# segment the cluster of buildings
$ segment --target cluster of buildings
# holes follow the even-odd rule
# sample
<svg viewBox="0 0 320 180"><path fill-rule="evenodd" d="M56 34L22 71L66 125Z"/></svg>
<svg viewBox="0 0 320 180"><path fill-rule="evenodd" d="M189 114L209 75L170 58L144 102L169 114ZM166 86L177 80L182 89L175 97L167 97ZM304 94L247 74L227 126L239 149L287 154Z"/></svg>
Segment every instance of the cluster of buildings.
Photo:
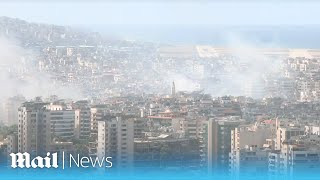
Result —
<svg viewBox="0 0 320 180"><path fill-rule="evenodd" d="M227 48L162 46L149 43L107 40L96 33L77 32L67 27L28 23L20 20L0 17L0 34L8 38L18 38L23 46L36 52L30 65L19 71L1 65L0 69L23 82L38 73L49 74L48 82L59 86L72 86L80 89L84 100L60 99L55 95L45 99L38 97L30 101L22 96L1 99L0 114L1 124L17 128L13 132L0 134L0 154L5 158L12 152L28 152L32 155L44 155L48 152L63 152L93 157L112 157L113 165L118 168L149 169L171 169L177 168L205 172L212 174L225 174L235 177L265 173L270 177L280 177L291 176L309 171L317 172L320 159L320 103L319 52L315 50L287 50L253 49L239 50Z"/></svg>
<svg viewBox="0 0 320 180"><path fill-rule="evenodd" d="M114 167L131 169L168 169L173 168L184 169L213 174L224 174L233 177L240 177L244 175L259 175L266 172L270 177L286 177L309 171L316 172L319 168L316 164L320 162L320 122L307 120L302 117L294 116L286 111L281 111L288 116L274 116L274 110L277 103L286 104L287 101L278 98L259 100L243 97L234 97L228 96L213 98L209 95L198 92L188 93L175 91L175 84L172 83L171 95L156 95L152 94L139 96L111 97L102 104L97 102L84 100L80 101L60 100L56 96L43 100L39 97L33 100L22 103L18 110L17 132L7 135L1 146L7 154L14 152L29 152L33 155L43 155L49 152L63 152L101 158L112 156ZM268 104L261 108L255 109L255 113L251 112L253 103Z"/></svg>
<svg viewBox="0 0 320 180"><path fill-rule="evenodd" d="M130 94L135 94L152 93L156 94L169 93L170 85L174 79L177 83L177 89L189 91L202 91L214 96L237 95L243 95L254 98L279 97L292 100L305 101L319 101L319 79L318 75L320 51L316 49L293 49L243 48L220 48L209 46L185 46L163 45L153 43L106 39L97 33L78 31L68 27L31 23L22 20L0 17L0 36L19 40L18 46L23 46L29 53L21 54L25 67L21 70L0 64L0 70L9 71L10 76L14 76L23 82L27 82L38 73L46 73L50 78L45 80L54 85L51 89L58 89L62 87L75 87L79 89L81 97L89 98L104 99L110 96L124 96ZM54 92L45 95L58 94Z"/></svg>
<svg viewBox="0 0 320 180"><path fill-rule="evenodd" d="M289 58L285 64L285 67L287 67L285 71L285 78L287 79L286 84L287 91L295 95L294 98L300 101L319 101L319 66L319 59L317 58L306 58L302 57L300 58L290 59Z"/></svg>

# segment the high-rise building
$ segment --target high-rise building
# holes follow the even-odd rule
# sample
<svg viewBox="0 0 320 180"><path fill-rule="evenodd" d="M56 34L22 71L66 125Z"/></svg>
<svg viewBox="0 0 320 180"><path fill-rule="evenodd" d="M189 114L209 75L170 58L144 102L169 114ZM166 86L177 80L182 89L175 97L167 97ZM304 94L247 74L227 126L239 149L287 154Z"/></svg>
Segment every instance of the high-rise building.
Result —
<svg viewBox="0 0 320 180"><path fill-rule="evenodd" d="M103 157L111 156L112 158L113 166L120 168L133 168L134 140L134 119L132 118L115 117L109 116L104 116L103 119L98 121L98 125L97 156L102 158Z"/></svg>
<svg viewBox="0 0 320 180"><path fill-rule="evenodd" d="M280 173L280 150L274 150L270 152L269 151L268 164L268 172L270 177L274 177L279 175ZM283 166L282 164L281 166Z"/></svg>
<svg viewBox="0 0 320 180"><path fill-rule="evenodd" d="M33 155L38 155L45 154L50 148L51 136L50 132L51 126L50 121L47 120L46 115L46 111L44 106L48 104L38 100L31 102L26 102L19 108L18 113L18 152L28 152Z"/></svg>
<svg viewBox="0 0 320 180"><path fill-rule="evenodd" d="M173 118L172 121L172 127L173 127L175 131L180 131L184 132L185 136L189 138L198 138L203 135L202 134L206 128L207 124L207 122L206 118L202 117L193 117L181 118L177 117L179 118Z"/></svg>
<svg viewBox="0 0 320 180"><path fill-rule="evenodd" d="M176 93L175 83L173 80L172 85L171 93L172 97L175 97Z"/></svg>
<svg viewBox="0 0 320 180"><path fill-rule="evenodd" d="M293 124L286 124L282 125L280 124L280 120L277 119L276 128L277 128L276 133L276 145L275 143L276 148L274 149L278 150L282 150L281 149L283 145L283 142L288 140L292 137L302 135L306 134L305 133L305 128L303 127L297 126Z"/></svg>
<svg viewBox="0 0 320 180"><path fill-rule="evenodd" d="M18 152L28 152L34 155L40 155L45 154L51 150L51 145L53 140L58 141L66 141L70 140L74 137L74 133L75 111L62 104L45 103L45 102L38 98L34 101L30 102L26 102L19 108L18 113Z"/></svg>
<svg viewBox="0 0 320 180"><path fill-rule="evenodd" d="M240 175L260 175L260 173L268 171L268 154L271 150L272 147L265 143L267 139L272 139L272 127L268 124L255 124L253 125L241 125L233 130L231 132L231 141L230 164L230 171L232 176L238 179Z"/></svg>
<svg viewBox="0 0 320 180"><path fill-rule="evenodd" d="M230 156L230 172L232 177L237 179L241 176L253 176L251 177L260 176L262 172L263 173L267 172L268 170L268 156L271 149L267 148L258 148L254 146L246 146L246 147L239 150L233 152Z"/></svg>
<svg viewBox="0 0 320 180"><path fill-rule="evenodd" d="M209 173L227 173L229 168L229 154L231 151L231 131L238 127L241 123L245 122L238 117L227 117L225 118L213 118L209 119L208 126L208 139L207 137L208 143L208 169Z"/></svg>
<svg viewBox="0 0 320 180"><path fill-rule="evenodd" d="M102 117L107 108L107 105L97 105L93 107L92 106L90 110L91 116L91 134L97 135L95 134L97 134L98 126L97 121L101 119L102 119Z"/></svg>
<svg viewBox="0 0 320 180"><path fill-rule="evenodd" d="M240 126L231 131L231 154L233 151L237 151L249 146L250 147L262 148L266 141L266 139L272 139L272 130L270 126L268 125L261 125L255 124L247 126L249 125Z"/></svg>
<svg viewBox="0 0 320 180"><path fill-rule="evenodd" d="M105 116L105 112L107 108L107 105L97 105L93 107L91 107L90 112L91 116L90 125L91 123L90 128L91 128L90 133L89 151L89 155L92 157L96 157L97 155L97 150L98 132L98 122L99 120L103 120Z"/></svg>
<svg viewBox="0 0 320 180"><path fill-rule="evenodd" d="M144 132L146 131L147 127L147 120L149 119L145 118L134 118L134 138L143 138L144 136Z"/></svg>
<svg viewBox="0 0 320 180"><path fill-rule="evenodd" d="M307 174L311 174L320 170L319 164L320 162L320 150L319 143L320 139L318 135L301 135L299 136L292 137L288 140L285 140L282 144L281 149L270 153L269 158L269 173L271 177L293 177L296 175L301 175L301 173Z"/></svg>
<svg viewBox="0 0 320 180"><path fill-rule="evenodd" d="M266 93L265 92L265 87L264 80L262 79L257 79L253 80L247 80L244 84L244 94L249 97L258 98L263 98Z"/></svg>
<svg viewBox="0 0 320 180"><path fill-rule="evenodd" d="M169 134L161 134L160 136L143 138L139 138L135 139L134 144L134 165L135 169L140 168L146 170L147 168L156 169L160 168L162 169L172 167L179 167L185 169L192 169L199 168L200 160L199 141L194 138L176 138Z"/></svg>
<svg viewBox="0 0 320 180"><path fill-rule="evenodd" d="M75 116L75 111L71 109L66 107L65 105L57 104L53 104L51 103L50 105L46 105L45 108L45 115L44 119L49 122L50 122L51 130L51 134L52 138L53 138L66 141L66 140L70 140L74 138Z"/></svg>
<svg viewBox="0 0 320 180"><path fill-rule="evenodd" d="M87 101L79 101L74 104L75 113L75 118L74 135L76 139L84 140L89 138L90 137L91 125L91 113L90 108Z"/></svg>
<svg viewBox="0 0 320 180"><path fill-rule="evenodd" d="M15 96L10 98L9 98L5 101L4 106L4 112L3 116L4 124L8 126L15 125L19 124L18 123L18 115L17 111L19 107L20 107L22 103L26 101L24 97L22 96Z"/></svg>
<svg viewBox="0 0 320 180"><path fill-rule="evenodd" d="M11 134L7 136L7 156L10 157L8 156L12 153L18 153L18 134L16 133L12 134ZM9 161L8 162L9 164Z"/></svg>
<svg viewBox="0 0 320 180"><path fill-rule="evenodd" d="M186 138L188 138L197 139L199 143L199 149L201 161L200 162L200 166L202 167L206 167L207 165L207 136L208 122L206 118L202 117L186 117L188 118L181 117L177 117L172 119L172 126L174 131L177 132L182 132Z"/></svg>

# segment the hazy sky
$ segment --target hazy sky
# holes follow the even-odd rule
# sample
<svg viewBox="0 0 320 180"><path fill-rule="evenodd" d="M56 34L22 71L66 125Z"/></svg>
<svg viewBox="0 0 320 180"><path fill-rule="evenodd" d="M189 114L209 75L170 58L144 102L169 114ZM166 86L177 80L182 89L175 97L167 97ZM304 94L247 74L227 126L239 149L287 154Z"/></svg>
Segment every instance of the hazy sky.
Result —
<svg viewBox="0 0 320 180"><path fill-rule="evenodd" d="M133 0L127 1L123 0L113 1L109 0L106 4L101 1L93 0L91 4L84 0L75 4L73 0L65 1L59 0L54 3L42 3L38 0L29 1L15 0L11 1L7 0L0 0L0 16L16 17L30 21L50 23L64 25L90 25L113 24L204 24L209 25L213 24L230 25L243 25L247 24L254 25L275 25L288 24L292 25L319 24L320 10L320 3L310 0L298 2L286 0L282 1L278 0L273 0L262 3L261 0L231 0L216 2L219 0L208 2L210 1L202 0L196 3L191 1L173 0L174 2L167 0Z"/></svg>

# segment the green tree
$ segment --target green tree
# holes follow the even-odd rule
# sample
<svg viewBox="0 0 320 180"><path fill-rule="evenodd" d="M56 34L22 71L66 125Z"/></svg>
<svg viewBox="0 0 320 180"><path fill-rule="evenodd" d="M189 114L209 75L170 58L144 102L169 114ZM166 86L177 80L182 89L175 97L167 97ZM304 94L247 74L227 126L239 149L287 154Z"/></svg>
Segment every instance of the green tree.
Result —
<svg viewBox="0 0 320 180"><path fill-rule="evenodd" d="M18 127L17 125L14 125L10 126L1 126L0 129L0 135L1 135L5 138L9 135L15 133L19 132L18 131Z"/></svg>

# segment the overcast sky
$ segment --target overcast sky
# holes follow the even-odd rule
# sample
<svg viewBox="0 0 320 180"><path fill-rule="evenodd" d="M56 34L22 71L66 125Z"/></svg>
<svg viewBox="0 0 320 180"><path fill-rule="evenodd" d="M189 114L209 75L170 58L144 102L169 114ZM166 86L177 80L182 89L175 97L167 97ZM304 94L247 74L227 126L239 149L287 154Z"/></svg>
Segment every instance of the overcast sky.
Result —
<svg viewBox="0 0 320 180"><path fill-rule="evenodd" d="M227 3L209 2L205 0L201 0L197 3L190 1L177 0L177 2L154 0L149 1L137 0L126 1L122 0L118 1L112 1L110 0L106 3L97 0L93 0L93 3L87 3L88 1L82 0L81 3L75 3L70 0L64 2L59 0L54 3L41 3L37 0L29 1L12 0L15 2L8 0L0 0L0 16L5 16L21 18L29 21L49 23L64 25L90 25L113 24L154 24L179 24L232 25L280 25L284 24L293 25L319 24L320 10L320 3L310 0L299 2L286 0L282 1L278 0L273 0L264 3L260 0L258 2L255 0L227 0Z"/></svg>

